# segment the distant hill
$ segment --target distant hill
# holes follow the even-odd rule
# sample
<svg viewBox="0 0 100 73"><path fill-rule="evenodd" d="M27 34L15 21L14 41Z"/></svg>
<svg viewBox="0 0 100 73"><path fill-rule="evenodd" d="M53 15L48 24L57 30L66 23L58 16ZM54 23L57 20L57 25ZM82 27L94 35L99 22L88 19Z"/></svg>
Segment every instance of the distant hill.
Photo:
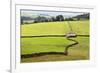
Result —
<svg viewBox="0 0 100 73"><path fill-rule="evenodd" d="M88 12L87 14L78 15L74 17L71 18L83 19L89 19L90 16Z"/></svg>
<svg viewBox="0 0 100 73"><path fill-rule="evenodd" d="M21 24L26 23L34 22L34 18L29 17L25 16L21 16Z"/></svg>
<svg viewBox="0 0 100 73"><path fill-rule="evenodd" d="M21 16L21 20L35 20L33 18L24 16Z"/></svg>

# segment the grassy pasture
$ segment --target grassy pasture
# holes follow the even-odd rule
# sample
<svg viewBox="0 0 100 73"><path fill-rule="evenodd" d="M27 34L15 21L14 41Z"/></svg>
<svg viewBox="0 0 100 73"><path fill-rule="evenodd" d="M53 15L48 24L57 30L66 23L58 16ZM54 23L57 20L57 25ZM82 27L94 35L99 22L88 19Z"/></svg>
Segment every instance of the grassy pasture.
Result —
<svg viewBox="0 0 100 73"><path fill-rule="evenodd" d="M53 51L58 52L63 52L66 46L67 45L72 43L73 42L65 39L67 38L61 37L50 37L44 38L46 37L42 38L44 37L40 38L22 38L22 47L21 45L22 49L22 54L28 54L34 52L38 52L36 53L43 52L49 52ZM25 48L25 49L24 50L24 48Z"/></svg>
<svg viewBox="0 0 100 73"><path fill-rule="evenodd" d="M21 25L21 36L29 36L44 35L51 35L49 34L54 35L61 35L65 34L70 31L67 21L62 21L64 22L49 22L37 23L31 24L27 25L29 24ZM80 35L88 35L89 33L89 21L70 21L72 28L74 32Z"/></svg>
<svg viewBox="0 0 100 73"><path fill-rule="evenodd" d="M53 52L51 51L58 52L63 52L65 48L65 46L70 44L74 42L68 40L64 37L41 37L39 38L21 38L21 54L30 54L36 52ZM78 36L77 38L73 38L79 42L79 44L69 48L68 53L69 51L69 55L68 56L64 55L46 55L38 57L26 58L22 58L21 61L23 63L32 62L36 62L53 61L59 61L76 60L84 60L89 59L89 37L80 37ZM21 36L30 36L47 35L63 35L69 32L70 30L68 26L68 23L65 21L61 22L49 22L39 23L29 24L21 25ZM75 33L77 33L77 35L89 35L89 21L72 21L70 22Z"/></svg>
<svg viewBox="0 0 100 73"><path fill-rule="evenodd" d="M38 57L26 58L22 58L21 62L24 63L36 62L40 62L53 61L63 61L76 60L88 60L89 58L89 38L87 37L76 37L78 38L74 38L78 41L79 41L80 44L74 46L69 48L68 53L69 51L69 55L46 55ZM64 51L64 47L58 47L60 46L56 47L50 47L48 46L49 49L43 49L43 46L42 49L37 49L42 52L42 51L46 50L44 51ZM55 49L52 49L53 48Z"/></svg>

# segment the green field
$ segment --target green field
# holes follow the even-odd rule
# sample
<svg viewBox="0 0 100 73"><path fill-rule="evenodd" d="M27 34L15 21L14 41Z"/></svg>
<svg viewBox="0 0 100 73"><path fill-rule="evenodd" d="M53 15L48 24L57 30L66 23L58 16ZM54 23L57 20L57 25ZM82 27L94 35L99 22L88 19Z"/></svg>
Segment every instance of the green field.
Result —
<svg viewBox="0 0 100 73"><path fill-rule="evenodd" d="M66 37L36 37L34 38L21 38L21 55L36 53L45 52L64 52L66 46L71 44L72 42L73 44L73 41L67 40ZM23 63L32 62L36 62L53 61L59 61L76 60L85 60L89 59L89 37L83 37L79 36L75 38L73 38L73 39L78 41L79 43L79 44L69 48L68 51L69 54L67 55L49 55L49 54L47 55L35 57L27 58L21 58L21 62ZM27 24L21 25L21 36L33 36L50 35L64 35L69 32L70 32L70 30L68 26L68 23L65 21L61 21L63 22L45 22L41 23ZM70 21L71 24L74 32L78 35L89 35L89 21Z"/></svg>
<svg viewBox="0 0 100 73"><path fill-rule="evenodd" d="M29 24L21 25L21 36L29 36L36 35L34 36L39 35L51 35L49 34L53 35L57 35L55 34L60 35L61 35L65 34L71 30L69 29L67 21L62 21L64 22L47 22L39 23ZM83 34L84 35L88 35L89 33L89 21L72 21L70 22L72 25L72 29L73 27L74 32L80 35Z"/></svg>

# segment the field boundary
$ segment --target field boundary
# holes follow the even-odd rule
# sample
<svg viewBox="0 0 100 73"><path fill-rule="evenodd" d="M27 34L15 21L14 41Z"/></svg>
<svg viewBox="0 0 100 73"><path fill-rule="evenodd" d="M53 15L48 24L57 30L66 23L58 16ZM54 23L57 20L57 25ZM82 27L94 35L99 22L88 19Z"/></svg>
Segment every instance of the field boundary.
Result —
<svg viewBox="0 0 100 73"><path fill-rule="evenodd" d="M21 36L21 38L29 38L42 37L66 37L66 35L39 35L37 36ZM76 36L85 37L89 37L91 35L78 35Z"/></svg>

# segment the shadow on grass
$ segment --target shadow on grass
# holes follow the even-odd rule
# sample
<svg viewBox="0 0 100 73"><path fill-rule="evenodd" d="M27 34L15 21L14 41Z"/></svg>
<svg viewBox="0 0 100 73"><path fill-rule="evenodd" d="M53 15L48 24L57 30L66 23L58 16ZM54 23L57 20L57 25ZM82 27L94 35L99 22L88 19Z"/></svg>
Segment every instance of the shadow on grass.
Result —
<svg viewBox="0 0 100 73"><path fill-rule="evenodd" d="M66 53L62 52L41 52L39 53L27 54L21 55L21 58L29 58L34 57L38 57L46 55L68 55Z"/></svg>

